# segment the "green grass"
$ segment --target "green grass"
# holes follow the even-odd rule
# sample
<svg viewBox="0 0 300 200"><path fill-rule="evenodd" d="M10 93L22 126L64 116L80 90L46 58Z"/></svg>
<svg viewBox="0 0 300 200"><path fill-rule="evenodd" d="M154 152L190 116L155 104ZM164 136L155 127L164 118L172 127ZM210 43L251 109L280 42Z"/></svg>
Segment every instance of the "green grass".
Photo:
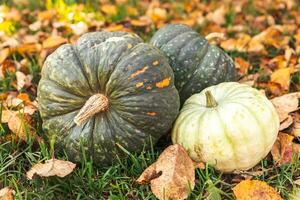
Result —
<svg viewBox="0 0 300 200"><path fill-rule="evenodd" d="M92 163L92 161L84 157L82 161L71 174L64 178L53 177L47 178L37 178L33 180L27 180L26 173L35 163L41 162L51 158L51 151L48 146L43 144L27 143L18 143L6 142L0 145L0 188L9 186L15 190L15 196L17 200L30 199L108 199L112 200L127 199L156 199L150 191L150 187L146 185L138 185L135 181L145 168L155 161L161 151L161 147L157 148L137 154L131 154L127 151L127 158L119 158L111 167L98 167ZM211 166L207 166L204 170L196 169L196 185L189 198L190 199L209 199L213 200L218 199L233 199L232 188L235 184L232 181L233 175L227 174L222 174L216 171ZM293 187L293 180L299 173L300 162L298 158L295 163L290 164L274 168L268 170L260 176L255 176L253 178L265 181L276 188L284 198L287 198ZM267 169L270 165L269 161L264 160L261 163L262 170ZM67 158L61 153L57 158L62 159ZM2 124L2 130L8 130Z"/></svg>

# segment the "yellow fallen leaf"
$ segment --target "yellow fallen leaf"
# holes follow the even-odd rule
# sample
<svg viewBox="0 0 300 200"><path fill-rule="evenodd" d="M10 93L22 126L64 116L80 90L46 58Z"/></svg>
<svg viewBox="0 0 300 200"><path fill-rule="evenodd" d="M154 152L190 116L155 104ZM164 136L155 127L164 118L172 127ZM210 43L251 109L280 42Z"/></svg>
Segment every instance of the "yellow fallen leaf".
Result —
<svg viewBox="0 0 300 200"><path fill-rule="evenodd" d="M0 200L14 200L14 194L13 196L14 191L10 188L8 187L4 187L6 188L2 188L0 191Z"/></svg>
<svg viewBox="0 0 300 200"><path fill-rule="evenodd" d="M44 40L42 45L44 49L49 49L56 48L63 44L68 42L68 40L67 39L60 36L51 36L49 37L45 40Z"/></svg>
<svg viewBox="0 0 300 200"><path fill-rule="evenodd" d="M238 39L229 38L231 39L226 40L221 42L220 46L224 49L229 51L233 51L236 50L240 52L245 52L247 50L247 46L250 40L251 40L251 36L247 34L239 34L237 38Z"/></svg>
<svg viewBox="0 0 300 200"><path fill-rule="evenodd" d="M33 179L35 175L42 177L48 177L53 176L64 177L66 176L72 172L76 166L77 165L71 162L55 159L49 159L51 160L47 160L44 164L40 163L34 165L26 174L27 178L31 180Z"/></svg>
<svg viewBox="0 0 300 200"><path fill-rule="evenodd" d="M275 189L270 186L265 182L257 180L245 180L243 181L242 181L233 188L234 195L236 196L236 200L283 200L280 196L276 191Z"/></svg>
<svg viewBox="0 0 300 200"><path fill-rule="evenodd" d="M42 45L38 43L27 43L25 44L21 44L15 47L14 47L12 51L14 52L16 51L20 53L21 54L31 54L36 53L41 51L42 47Z"/></svg>
<svg viewBox="0 0 300 200"><path fill-rule="evenodd" d="M113 16L117 14L117 7L114 5L110 4L106 4L101 6L101 11L107 15L109 16Z"/></svg>
<svg viewBox="0 0 300 200"><path fill-rule="evenodd" d="M177 144L170 146L163 151L156 162L154 163L145 170L137 180L138 184L145 184L150 182L152 191L155 196L159 199L164 200L171 200L175 199L178 200L187 199L188 195L195 185L195 174L193 161L190 158L187 153L181 145Z"/></svg>
<svg viewBox="0 0 300 200"><path fill-rule="evenodd" d="M235 57L235 65L238 70L238 71L240 75L244 75L247 74L248 70L250 66L250 63L242 58L241 57L237 57L236 59Z"/></svg>
<svg viewBox="0 0 300 200"><path fill-rule="evenodd" d="M294 70L294 68L293 67L290 67L286 68L282 68L275 71L271 74L271 81L277 83L279 83L283 89L288 90L290 82L290 77Z"/></svg>
<svg viewBox="0 0 300 200"><path fill-rule="evenodd" d="M160 7L151 8L151 7L147 10L146 15L155 23L159 23L157 22L165 21L167 18L167 11L163 8L158 8Z"/></svg>

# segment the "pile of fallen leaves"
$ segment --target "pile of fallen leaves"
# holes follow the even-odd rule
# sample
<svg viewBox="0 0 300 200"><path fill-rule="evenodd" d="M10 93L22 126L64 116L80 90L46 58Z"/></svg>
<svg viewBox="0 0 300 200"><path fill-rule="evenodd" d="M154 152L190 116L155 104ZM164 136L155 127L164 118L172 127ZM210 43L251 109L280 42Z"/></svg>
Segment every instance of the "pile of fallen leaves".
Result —
<svg viewBox="0 0 300 200"><path fill-rule="evenodd" d="M46 57L62 44L75 42L79 36L87 32L100 30L138 32L145 40L149 39L154 31L168 23L184 23L192 27L212 42L218 45L228 52L234 58L239 77L239 81L260 89L271 99L279 114L281 123L279 135L271 153L274 164L268 168L278 167L293 161L300 149L299 142L300 132L299 95L300 85L300 57L300 3L295 0L251 0L197 1L199 0L183 1L140 1L118 0L113 3L107 0L95 1L95 4L69 4L62 0L31 1L27 0L13 0L7 5L0 5L0 115L1 123L9 129L9 133L0 134L0 143L7 141L22 141L26 143L30 139L40 143L44 142L40 135L36 98L37 85L40 77L39 73ZM161 199L184 199L193 188L195 184L194 168L204 168L204 164L194 163L189 159L185 151L178 144L167 148L153 165L148 168L137 181L142 184L149 183L154 194ZM251 173L243 172L235 172L239 184L234 187L233 191L238 199L281 199L277 192L263 182L252 180L252 173L261 173L261 169L258 165ZM36 175L45 176L56 175L60 176L62 166L68 165L70 170L66 174L70 173L75 166L70 163L65 163L53 158L44 164L38 164L27 174L29 179ZM13 199L13 190L5 187L0 193L0 199ZM295 180L295 185L300 185L300 180Z"/></svg>

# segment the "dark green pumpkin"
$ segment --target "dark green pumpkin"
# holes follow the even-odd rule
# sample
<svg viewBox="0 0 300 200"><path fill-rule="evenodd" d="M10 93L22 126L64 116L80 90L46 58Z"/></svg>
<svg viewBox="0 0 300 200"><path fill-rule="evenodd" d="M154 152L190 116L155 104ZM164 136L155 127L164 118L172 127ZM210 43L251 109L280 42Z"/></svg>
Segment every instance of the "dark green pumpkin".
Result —
<svg viewBox="0 0 300 200"><path fill-rule="evenodd" d="M175 24L173 25L168 25L158 30L152 38L150 43L157 47L165 53L174 72L175 78L175 85L179 92L181 101L181 104L193 94L197 93L209 86L217 84L221 82L231 81L235 81L235 69L233 60L223 51L215 45L210 45L206 39L202 37L195 31L186 25Z"/></svg>
<svg viewBox="0 0 300 200"><path fill-rule="evenodd" d="M137 35L121 32L95 32L83 35L75 45L67 44L60 47L46 59L42 71L42 76L38 88L38 96L39 108L43 121L43 127L50 138L55 137L56 143L59 148L65 151L71 160L79 161L83 158L81 153L84 148L97 164L107 164L112 162L116 157L115 147L120 145L129 151L138 152L150 146L150 135L154 143L163 135L167 133L176 117L179 109L179 96L174 84L174 76L168 61L157 48L142 42ZM83 121L74 123L80 110L90 109L89 113L94 111L100 109ZM95 105L89 104L94 101Z"/></svg>

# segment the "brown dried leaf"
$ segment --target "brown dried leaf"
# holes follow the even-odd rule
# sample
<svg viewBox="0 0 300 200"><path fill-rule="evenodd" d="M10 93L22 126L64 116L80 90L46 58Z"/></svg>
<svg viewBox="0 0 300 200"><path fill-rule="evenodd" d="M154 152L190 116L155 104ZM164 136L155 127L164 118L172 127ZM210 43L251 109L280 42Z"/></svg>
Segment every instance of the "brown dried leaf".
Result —
<svg viewBox="0 0 300 200"><path fill-rule="evenodd" d="M292 116L288 115L288 116L285 120L281 122L279 129L279 131L281 131L287 128L293 124L293 120Z"/></svg>
<svg viewBox="0 0 300 200"><path fill-rule="evenodd" d="M184 149L181 145L176 144L170 146L162 152L157 161L145 170L136 182L143 184L150 182L151 186L151 189L155 196L159 199L169 200L174 199L179 200L187 198L189 193L194 187L195 175L193 162L188 155ZM152 178L160 174L162 174L156 178Z"/></svg>
<svg viewBox="0 0 300 200"><path fill-rule="evenodd" d="M51 160L47 160L44 164L40 163L34 165L26 174L27 178L31 180L32 180L35 175L42 177L48 177L53 176L64 177L66 176L72 172L76 166L77 165L71 162L55 159L49 159Z"/></svg>
<svg viewBox="0 0 300 200"><path fill-rule="evenodd" d="M69 42L68 41L67 39L60 36L51 36L49 37L45 40L44 40L42 45L44 49L50 49L54 48L54 49L65 43Z"/></svg>
<svg viewBox="0 0 300 200"><path fill-rule="evenodd" d="M6 188L2 188L0 191L0 200L14 200L14 194L13 196L14 191L10 188L8 187L4 187Z"/></svg>
<svg viewBox="0 0 300 200"><path fill-rule="evenodd" d="M16 111L4 110L2 110L1 121L1 123L9 123L7 122L11 119L10 118L14 117L14 116L16 113Z"/></svg>
<svg viewBox="0 0 300 200"><path fill-rule="evenodd" d="M224 6L222 6L220 7L214 11L213 12L209 12L206 17L207 20L215 23L219 25L221 25L225 23L225 15L227 11L226 7Z"/></svg>
<svg viewBox="0 0 300 200"><path fill-rule="evenodd" d="M298 113L296 113L292 115L293 117L293 121L294 121L291 133L293 135L296 137L300 137L300 114Z"/></svg>
<svg viewBox="0 0 300 200"><path fill-rule="evenodd" d="M283 200L280 196L276 191L275 189L270 186L265 182L257 180L245 180L243 181L242 181L233 188L234 195L235 195L237 200Z"/></svg>
<svg viewBox="0 0 300 200"><path fill-rule="evenodd" d="M288 113L294 112L295 111L299 109L298 106L299 104L300 92L294 92L296 93L291 93L278 97L271 99L271 101L275 107L278 113L281 120L282 121L287 118Z"/></svg>
<svg viewBox="0 0 300 200"><path fill-rule="evenodd" d="M273 159L279 166L283 164L285 164L291 162L297 152L299 152L298 146L292 142L294 138L294 137L288 134L280 132L276 141L272 148L271 152Z"/></svg>
<svg viewBox="0 0 300 200"><path fill-rule="evenodd" d="M220 46L226 50L231 51L232 51L236 50L241 52L245 52L247 49L247 45L251 39L251 36L246 34L240 34L237 39L232 39L232 38L221 42Z"/></svg>
<svg viewBox="0 0 300 200"><path fill-rule="evenodd" d="M27 87L31 86L32 76L33 75L26 75L22 72L18 71L16 72L17 86L17 90L21 90L23 87Z"/></svg>

